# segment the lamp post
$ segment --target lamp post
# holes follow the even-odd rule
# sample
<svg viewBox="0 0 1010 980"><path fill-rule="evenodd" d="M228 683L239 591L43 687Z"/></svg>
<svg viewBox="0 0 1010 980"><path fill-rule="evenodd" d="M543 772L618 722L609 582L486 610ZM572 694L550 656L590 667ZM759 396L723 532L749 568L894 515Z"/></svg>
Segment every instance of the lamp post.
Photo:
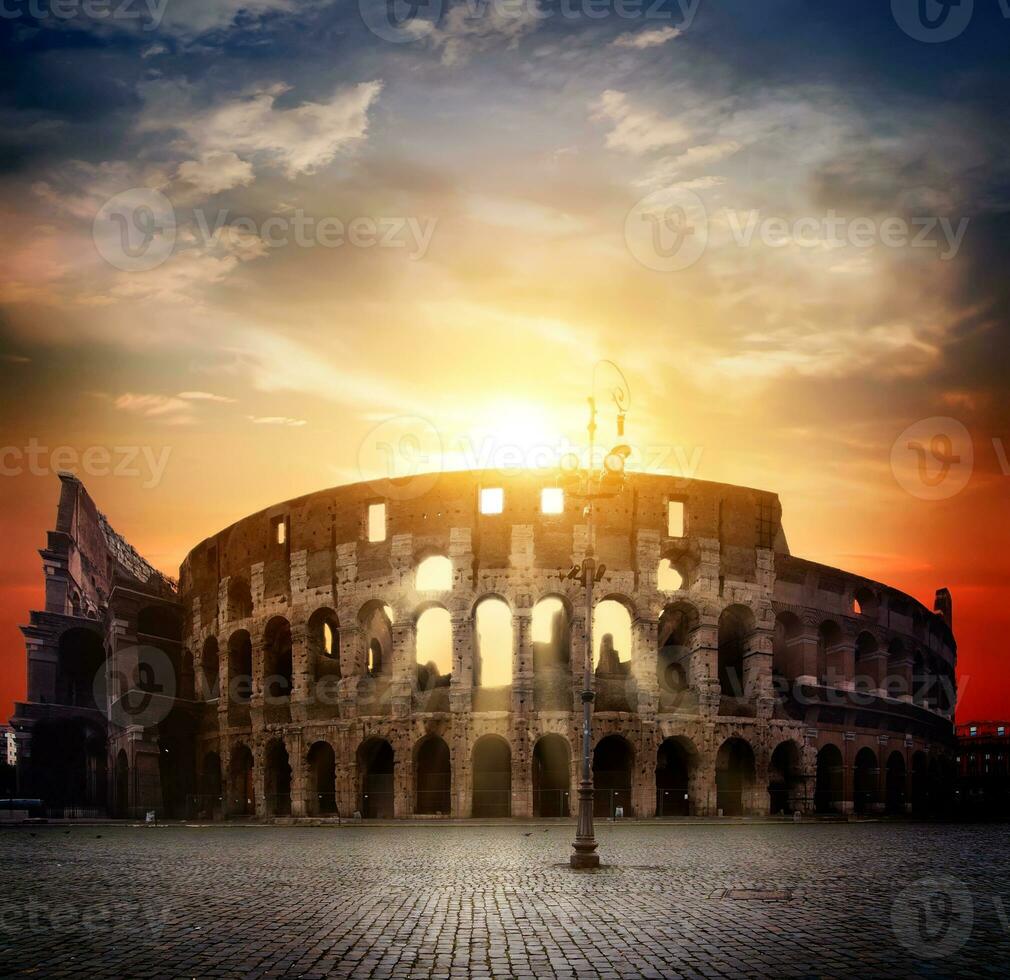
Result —
<svg viewBox="0 0 1010 980"><path fill-rule="evenodd" d="M594 793L591 762L592 740L592 708L595 698L592 673L594 646L594 585L604 574L605 566L596 564L594 541L594 505L597 500L616 496L622 485L625 462L631 451L627 445L617 445L605 458L601 472L597 474L595 463L595 440L598 411L596 397L598 369L606 366L616 374L619 382L608 390L617 411L617 435L623 437L625 416L630 400L630 391L626 378L614 362L602 359L593 366L587 431L589 438L589 459L584 478L585 484L573 496L584 499L587 534L585 556L580 566L575 566L569 573L570 578L583 580L585 591L586 642L582 694L582 769L578 795L578 820L570 863L574 869L592 869L600 866L593 821ZM573 478L578 480L577 471L573 471Z"/></svg>

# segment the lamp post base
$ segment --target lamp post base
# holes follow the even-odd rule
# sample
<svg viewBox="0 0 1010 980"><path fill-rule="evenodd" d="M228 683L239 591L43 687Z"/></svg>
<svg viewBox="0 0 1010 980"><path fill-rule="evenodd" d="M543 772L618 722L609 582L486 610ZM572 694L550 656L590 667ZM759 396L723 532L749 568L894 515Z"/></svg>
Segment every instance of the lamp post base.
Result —
<svg viewBox="0 0 1010 980"><path fill-rule="evenodd" d="M600 867L600 860L599 855L595 853L596 843L592 842L593 851L577 851L570 856L570 864L571 868L580 870L589 869L596 869Z"/></svg>
<svg viewBox="0 0 1010 980"><path fill-rule="evenodd" d="M596 852L598 847L593 826L593 808L594 792L591 779L584 777L579 786L579 807L576 838L573 843L574 852L570 858L570 866L574 869L591 869L600 867L600 857ZM587 710L590 702L586 701Z"/></svg>

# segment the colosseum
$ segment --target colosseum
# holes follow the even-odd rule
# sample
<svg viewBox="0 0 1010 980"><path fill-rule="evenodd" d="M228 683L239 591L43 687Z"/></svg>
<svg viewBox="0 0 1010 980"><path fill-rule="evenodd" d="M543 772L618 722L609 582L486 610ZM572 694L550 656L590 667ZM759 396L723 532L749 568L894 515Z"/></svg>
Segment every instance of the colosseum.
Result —
<svg viewBox="0 0 1010 980"><path fill-rule="evenodd" d="M112 529L77 479L63 474L57 525L42 552L47 601L26 626L29 696L15 709L21 795L36 795L50 808L131 816L277 819L568 816L574 811L581 746L581 686L588 635L583 585L573 573L587 550L584 508L550 473L519 473L448 472L420 482L346 485L280 503L240 520L192 548L176 583L157 571ZM956 655L950 595L940 588L933 611L887 585L790 555L776 494L717 483L629 473L622 493L596 506L595 551L601 567L596 588L592 756L598 816L931 813L943 808L951 757Z"/></svg>

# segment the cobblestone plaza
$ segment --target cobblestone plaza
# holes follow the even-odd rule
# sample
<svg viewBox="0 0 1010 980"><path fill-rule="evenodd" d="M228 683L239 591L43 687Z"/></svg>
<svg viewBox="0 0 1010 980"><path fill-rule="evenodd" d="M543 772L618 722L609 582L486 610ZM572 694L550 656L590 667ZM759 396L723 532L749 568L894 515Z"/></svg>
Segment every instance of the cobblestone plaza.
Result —
<svg viewBox="0 0 1010 980"><path fill-rule="evenodd" d="M47 977L806 977L1005 976L1010 940L1010 863L1006 827L911 824L630 823L598 826L604 869L577 873L567 867L572 828L569 822L317 826L41 826L0 832L0 863L5 881L0 974Z"/></svg>

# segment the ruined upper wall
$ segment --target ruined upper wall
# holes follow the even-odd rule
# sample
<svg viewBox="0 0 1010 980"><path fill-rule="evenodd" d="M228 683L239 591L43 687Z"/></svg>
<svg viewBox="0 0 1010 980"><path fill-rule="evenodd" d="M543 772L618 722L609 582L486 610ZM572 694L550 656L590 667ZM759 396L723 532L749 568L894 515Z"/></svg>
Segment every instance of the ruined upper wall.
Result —
<svg viewBox="0 0 1010 980"><path fill-rule="evenodd" d="M304 553L308 588L334 584L340 555L353 548L358 580L381 579L392 574L392 556L402 557L405 547L415 561L433 553L450 554L453 534L468 533L475 562L482 568L508 568L516 541L527 535L534 568L567 570L585 542L583 503L567 489L563 514L541 513L541 489L558 485L554 471L526 471L504 477L500 472L466 471L332 488L271 506L236 523L201 543L188 555L180 571L180 591L190 602L198 596L205 623L215 615L224 578L249 576L251 567L262 562L264 597L282 596L290 587L291 555ZM731 485L629 473L623 493L596 504L597 557L613 571L636 571L637 549L643 535L689 577L703 546L718 542L725 578L747 582L757 581L757 548L785 550L780 504L775 494ZM382 542L368 542L367 517L369 504L382 502L387 506L387 538ZM480 514L480 489L491 487L504 488L504 512L496 515ZM683 502L685 531L682 539L668 535L668 502ZM277 543L276 523L286 524L285 543Z"/></svg>
<svg viewBox="0 0 1010 980"><path fill-rule="evenodd" d="M60 473L61 489L55 530L48 532L47 547L41 552L46 568L46 612L97 618L106 605L115 583L127 584L166 598L175 594L175 585L169 578L156 570L121 536L116 533L80 481L72 475Z"/></svg>

